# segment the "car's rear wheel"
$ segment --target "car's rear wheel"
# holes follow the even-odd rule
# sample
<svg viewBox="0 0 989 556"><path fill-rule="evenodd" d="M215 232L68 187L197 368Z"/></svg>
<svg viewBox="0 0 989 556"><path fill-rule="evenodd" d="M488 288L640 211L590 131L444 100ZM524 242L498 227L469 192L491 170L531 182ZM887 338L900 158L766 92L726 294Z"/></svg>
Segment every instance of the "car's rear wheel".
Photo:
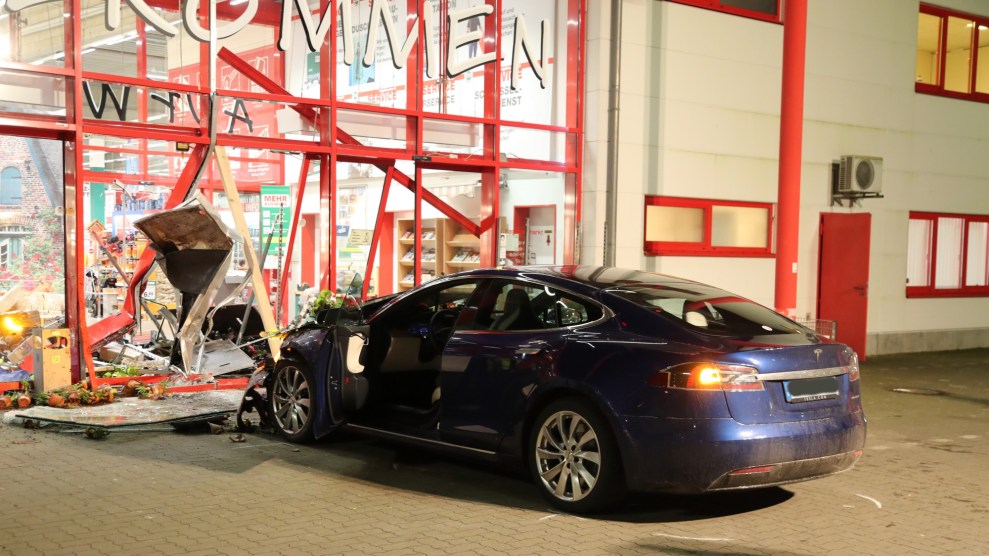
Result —
<svg viewBox="0 0 989 556"><path fill-rule="evenodd" d="M276 431L287 440L294 442L303 442L313 439L312 429L314 417L314 384L313 373L304 363L288 360L282 360L277 365L271 382L268 400L272 423Z"/></svg>
<svg viewBox="0 0 989 556"><path fill-rule="evenodd" d="M609 426L596 410L583 400L568 398L552 402L540 412L534 423L529 442L530 466L533 479L546 497L554 506L567 512L582 513L601 511L613 507L623 500L626 490L618 449Z"/></svg>

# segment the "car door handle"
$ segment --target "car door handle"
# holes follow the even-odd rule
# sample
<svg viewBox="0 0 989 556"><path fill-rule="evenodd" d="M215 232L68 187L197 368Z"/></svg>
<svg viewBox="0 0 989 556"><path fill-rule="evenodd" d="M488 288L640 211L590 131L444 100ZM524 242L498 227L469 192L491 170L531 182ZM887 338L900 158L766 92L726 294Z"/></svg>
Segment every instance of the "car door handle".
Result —
<svg viewBox="0 0 989 556"><path fill-rule="evenodd" d="M515 354L517 358L523 358L529 356L534 356L540 354L544 349L540 347L523 347L516 350Z"/></svg>

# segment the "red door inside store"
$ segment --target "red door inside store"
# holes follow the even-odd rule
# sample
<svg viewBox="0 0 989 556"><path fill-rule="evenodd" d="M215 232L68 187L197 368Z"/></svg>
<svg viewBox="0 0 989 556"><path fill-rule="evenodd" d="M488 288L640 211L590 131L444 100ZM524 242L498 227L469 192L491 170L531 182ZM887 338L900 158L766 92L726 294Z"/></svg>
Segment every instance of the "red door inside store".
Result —
<svg viewBox="0 0 989 556"><path fill-rule="evenodd" d="M513 230L519 237L519 250L523 258L516 264L556 264L555 251L556 229L556 205L517 205L514 210Z"/></svg>
<svg viewBox="0 0 989 556"><path fill-rule="evenodd" d="M300 225L301 253L301 271L300 276L297 281L299 284L304 283L314 286L318 286L319 276L316 275L315 269L317 256L313 255L319 253L317 242L316 231L319 226L319 215L315 213L310 213L306 214L302 214Z"/></svg>
<svg viewBox="0 0 989 556"><path fill-rule="evenodd" d="M821 213L820 225L819 275L817 315L819 319L834 320L837 324L836 340L850 346L861 358L865 359L871 220L871 213L849 214Z"/></svg>

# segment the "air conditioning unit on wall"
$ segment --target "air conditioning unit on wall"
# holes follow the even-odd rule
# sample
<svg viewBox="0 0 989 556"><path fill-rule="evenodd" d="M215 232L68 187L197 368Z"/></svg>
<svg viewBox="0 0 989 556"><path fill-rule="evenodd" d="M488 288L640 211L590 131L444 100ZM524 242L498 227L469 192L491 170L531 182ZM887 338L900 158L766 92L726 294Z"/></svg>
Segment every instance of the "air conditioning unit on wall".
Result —
<svg viewBox="0 0 989 556"><path fill-rule="evenodd" d="M878 194L882 193L883 159L879 157L874 157L851 155L843 155L840 160L837 194Z"/></svg>

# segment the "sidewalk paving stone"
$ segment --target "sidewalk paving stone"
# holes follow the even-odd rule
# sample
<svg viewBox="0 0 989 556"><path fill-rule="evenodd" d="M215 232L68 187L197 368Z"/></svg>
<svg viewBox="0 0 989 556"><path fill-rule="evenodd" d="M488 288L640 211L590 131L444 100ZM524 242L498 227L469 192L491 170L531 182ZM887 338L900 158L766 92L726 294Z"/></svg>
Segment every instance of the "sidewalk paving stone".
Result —
<svg viewBox="0 0 989 556"><path fill-rule="evenodd" d="M870 426L865 454L852 471L824 479L756 491L704 496L635 495L623 509L609 515L577 517L552 511L526 479L378 442L344 435L299 448L263 434L248 435L246 444L233 443L224 435L153 432L110 435L100 442L77 435L0 425L3 469L0 494L6 508L0 515L0 554L500 554L771 554L775 555L858 554L989 554L989 473L989 349L868 358L862 369L863 399Z"/></svg>

